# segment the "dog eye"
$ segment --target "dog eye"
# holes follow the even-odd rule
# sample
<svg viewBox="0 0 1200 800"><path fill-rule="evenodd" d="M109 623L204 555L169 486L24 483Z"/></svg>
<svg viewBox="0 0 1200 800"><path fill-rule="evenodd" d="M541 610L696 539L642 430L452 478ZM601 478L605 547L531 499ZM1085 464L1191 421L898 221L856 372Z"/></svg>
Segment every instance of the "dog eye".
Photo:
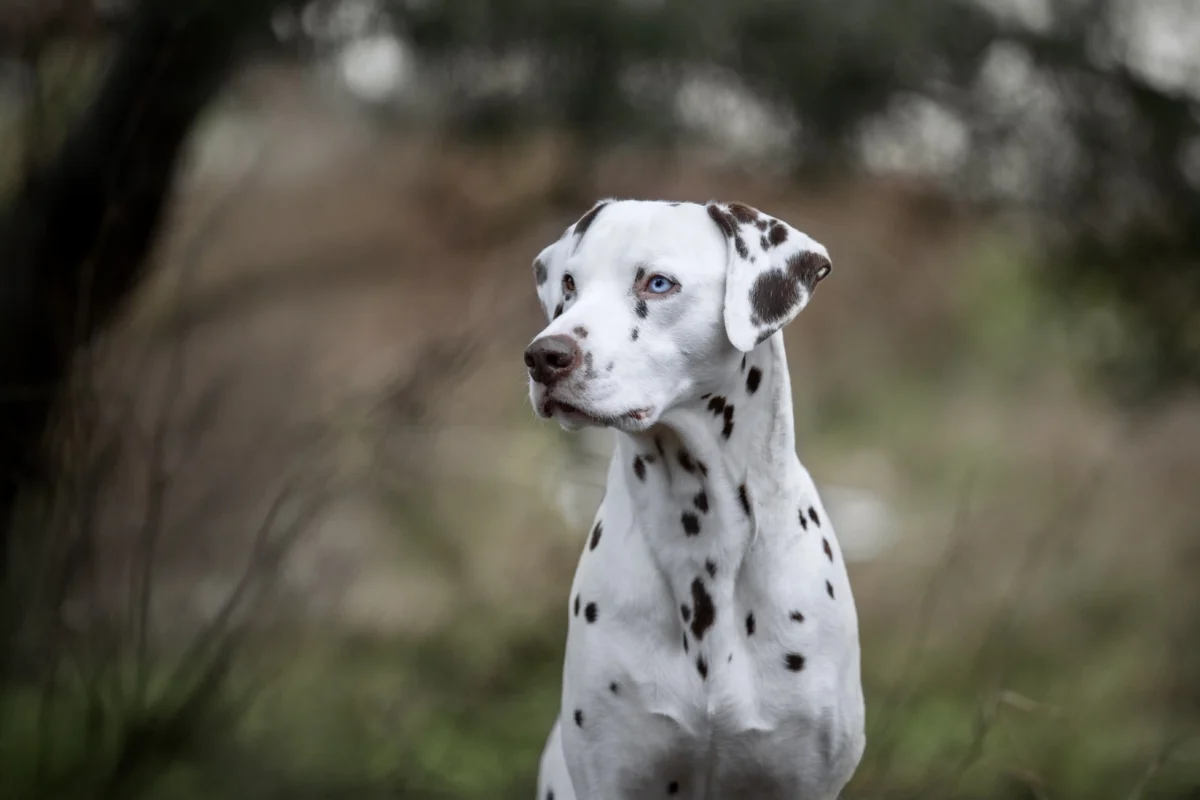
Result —
<svg viewBox="0 0 1200 800"><path fill-rule="evenodd" d="M564 292L570 293L575 291L575 281L571 275L568 274L563 276L562 285Z"/></svg>
<svg viewBox="0 0 1200 800"><path fill-rule="evenodd" d="M662 275L656 275L651 277L646 286L648 291L655 294L662 294L668 292L676 285L674 281Z"/></svg>

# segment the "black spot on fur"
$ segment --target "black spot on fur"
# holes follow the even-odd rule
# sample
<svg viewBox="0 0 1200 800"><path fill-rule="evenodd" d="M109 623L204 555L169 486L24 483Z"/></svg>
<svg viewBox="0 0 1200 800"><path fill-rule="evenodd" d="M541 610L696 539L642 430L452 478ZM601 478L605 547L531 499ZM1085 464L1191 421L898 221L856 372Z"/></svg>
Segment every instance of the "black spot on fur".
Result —
<svg viewBox="0 0 1200 800"><path fill-rule="evenodd" d="M553 316L554 320L560 317L563 312L563 304L561 301L556 307Z"/></svg>
<svg viewBox="0 0 1200 800"><path fill-rule="evenodd" d="M716 576L717 566L715 562L711 560L706 560L705 568L710 577L715 579Z"/></svg>
<svg viewBox="0 0 1200 800"><path fill-rule="evenodd" d="M636 456L633 462L633 470L640 481L644 481L646 473L644 461L641 456Z"/></svg>
<svg viewBox="0 0 1200 800"><path fill-rule="evenodd" d="M611 682L609 685L610 692L615 695L619 693L619 685L615 682Z"/></svg>
<svg viewBox="0 0 1200 800"><path fill-rule="evenodd" d="M769 242L765 234L760 237L760 245L761 249L765 251L769 249Z"/></svg>
<svg viewBox="0 0 1200 800"><path fill-rule="evenodd" d="M589 602L586 606L584 611L585 617L588 623L593 623L596 621L598 614L598 609L595 602Z"/></svg>
<svg viewBox="0 0 1200 800"><path fill-rule="evenodd" d="M580 609L581 602L580 595L577 594L574 601L574 615L578 616Z"/></svg>
<svg viewBox="0 0 1200 800"><path fill-rule="evenodd" d="M691 613L691 609L686 605L681 605L680 608L681 616L684 622L686 623L690 621Z"/></svg>
<svg viewBox="0 0 1200 800"><path fill-rule="evenodd" d="M698 469L703 477L707 477L708 473L708 469L706 465L701 461L697 460L696 463Z"/></svg>
<svg viewBox="0 0 1200 800"><path fill-rule="evenodd" d="M679 785L677 781L671 781L667 787L667 795L676 795L679 790Z"/></svg>
<svg viewBox="0 0 1200 800"><path fill-rule="evenodd" d="M740 369L744 373L746 368L747 362L747 357L744 353L741 360Z"/></svg>
<svg viewBox="0 0 1200 800"><path fill-rule="evenodd" d="M725 406L724 413L724 423L722 431L723 438L728 439L730 438L734 428L734 406L730 404Z"/></svg>
<svg viewBox="0 0 1200 800"><path fill-rule="evenodd" d="M587 212L575 223L574 234L580 238L586 233L598 215L608 203L601 202Z"/></svg>
<svg viewBox="0 0 1200 800"><path fill-rule="evenodd" d="M831 583L828 581L826 581L826 589L827 593L831 599L834 598L834 590Z"/></svg>
<svg viewBox="0 0 1200 800"><path fill-rule="evenodd" d="M695 469L696 469L695 464L688 453L684 450L679 451L678 459L680 466L689 474L694 473Z"/></svg>
<svg viewBox="0 0 1200 800"><path fill-rule="evenodd" d="M589 549L594 550L597 546L600 540L602 533L602 522L598 520L592 532L589 547Z"/></svg>
<svg viewBox="0 0 1200 800"><path fill-rule="evenodd" d="M586 328L582 326L576 326L573 330L573 332L578 338L583 339L587 338L588 332Z"/></svg>
<svg viewBox="0 0 1200 800"><path fill-rule="evenodd" d="M612 372L614 368L615 364L616 363L611 361L607 364L606 368L606 372Z"/></svg>
<svg viewBox="0 0 1200 800"><path fill-rule="evenodd" d="M701 677L706 680L708 672L708 665L702 654L697 659L697 669Z"/></svg>
<svg viewBox="0 0 1200 800"><path fill-rule="evenodd" d="M632 329L630 337L632 341L638 341L639 337L639 329L636 327Z"/></svg>
<svg viewBox="0 0 1200 800"><path fill-rule="evenodd" d="M747 516L751 516L751 505L746 484L741 484L739 487L739 500L744 512Z"/></svg>
<svg viewBox="0 0 1200 800"><path fill-rule="evenodd" d="M648 305L647 301L643 299L639 299L635 307L635 311L638 317L644 319L648 316Z"/></svg>
<svg viewBox="0 0 1200 800"><path fill-rule="evenodd" d="M539 259L534 259L533 266L536 284L539 286L543 285L547 279L548 273L546 265Z"/></svg>
<svg viewBox="0 0 1200 800"><path fill-rule="evenodd" d="M761 370L757 367L753 367L748 372L746 380L746 386L747 390L750 394L754 394L760 386L762 375Z"/></svg>
<svg viewBox="0 0 1200 800"><path fill-rule="evenodd" d="M709 509L709 505L706 491L702 490L693 498L693 502L697 509L703 513L707 513Z"/></svg>
<svg viewBox="0 0 1200 800"><path fill-rule="evenodd" d="M711 398L707 406L707 409L714 414L720 414L724 409L726 405L726 399L720 396L716 396Z"/></svg>
<svg viewBox="0 0 1200 800"><path fill-rule="evenodd" d="M583 711L577 708L574 712L574 721L578 727L582 727L583 723Z"/></svg>
<svg viewBox="0 0 1200 800"><path fill-rule="evenodd" d="M685 632L682 639L683 643L683 649L685 654L689 653L689 644L686 632Z"/></svg>
<svg viewBox="0 0 1200 800"><path fill-rule="evenodd" d="M701 396L702 401L703 400L707 400L713 395L710 393L706 393Z"/></svg>
<svg viewBox="0 0 1200 800"><path fill-rule="evenodd" d="M657 461L657 456L653 454L644 454L642 457L646 464L653 464Z"/></svg>
<svg viewBox="0 0 1200 800"><path fill-rule="evenodd" d="M702 641L704 635L714 622L716 610L711 597L705 589L703 582L700 578L696 578L691 585L692 603L694 611L690 630L698 641Z"/></svg>
<svg viewBox="0 0 1200 800"><path fill-rule="evenodd" d="M743 238L740 235L735 237L735 248L739 256L744 259L749 258L749 250Z"/></svg>
<svg viewBox="0 0 1200 800"><path fill-rule="evenodd" d="M665 460L665 451L660 438L656 436L654 440L656 449L660 457L663 457Z"/></svg>
<svg viewBox="0 0 1200 800"><path fill-rule="evenodd" d="M802 507L799 511L799 521L802 529L807 530L808 522L806 518L804 509Z"/></svg>
<svg viewBox="0 0 1200 800"><path fill-rule="evenodd" d="M821 523L817 513L814 507L810 506L808 509L808 515L810 520L816 525L820 527Z"/></svg>
<svg viewBox="0 0 1200 800"><path fill-rule="evenodd" d="M805 619L802 613L798 611L792 611L789 615L790 619L795 622L803 622Z"/></svg>
<svg viewBox="0 0 1200 800"><path fill-rule="evenodd" d="M745 622L747 636L754 635L756 628L756 621L753 613L752 612L747 615Z"/></svg>
<svg viewBox="0 0 1200 800"><path fill-rule="evenodd" d="M803 656L795 653L788 653L785 657L785 664L788 670L795 672L801 671L805 664L805 660Z"/></svg>
<svg viewBox="0 0 1200 800"><path fill-rule="evenodd" d="M644 277L646 271L644 267L640 266L637 269L635 276L635 283L640 282Z"/></svg>
<svg viewBox="0 0 1200 800"><path fill-rule="evenodd" d="M689 511L684 511L681 515L681 523L685 533L688 536L694 536L699 534L700 530L700 525L699 518L693 513Z"/></svg>
<svg viewBox="0 0 1200 800"><path fill-rule="evenodd" d="M549 789L546 794L545 800L555 800L555 795L552 789Z"/></svg>
<svg viewBox="0 0 1200 800"><path fill-rule="evenodd" d="M834 558L830 543L829 543L828 539L823 538L822 541L824 551L830 562L833 562Z"/></svg>
<svg viewBox="0 0 1200 800"><path fill-rule="evenodd" d="M736 229L735 221L732 216L714 204L708 204L705 209L709 215L718 226L723 234L727 239L731 238L735 235Z"/></svg>

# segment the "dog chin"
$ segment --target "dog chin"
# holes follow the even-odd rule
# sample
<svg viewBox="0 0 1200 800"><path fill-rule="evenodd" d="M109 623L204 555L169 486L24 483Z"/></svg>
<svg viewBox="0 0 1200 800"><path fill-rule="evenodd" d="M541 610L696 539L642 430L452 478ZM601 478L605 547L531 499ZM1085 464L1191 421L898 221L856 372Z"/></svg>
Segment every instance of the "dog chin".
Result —
<svg viewBox="0 0 1200 800"><path fill-rule="evenodd" d="M551 398L542 398L540 402L534 404L539 417L556 420L564 430L574 432L586 427L611 428L627 432L637 432L645 430L652 426L657 419L650 408L635 409L614 415L598 412Z"/></svg>

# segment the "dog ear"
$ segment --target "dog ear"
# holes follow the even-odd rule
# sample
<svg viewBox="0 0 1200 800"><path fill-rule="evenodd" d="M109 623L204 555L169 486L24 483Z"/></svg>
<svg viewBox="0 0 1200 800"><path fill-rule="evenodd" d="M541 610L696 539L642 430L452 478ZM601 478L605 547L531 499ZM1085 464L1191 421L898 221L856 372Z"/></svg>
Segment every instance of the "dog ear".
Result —
<svg viewBox="0 0 1200 800"><path fill-rule="evenodd" d="M577 249L583 237L603 208L615 200L612 198L602 198L578 220L567 228L557 241L543 249L533 261L533 273L539 300L548 319L552 321L561 313L562 305L561 279L563 271L562 263Z"/></svg>
<svg viewBox="0 0 1200 800"><path fill-rule="evenodd" d="M724 321L729 339L737 349L747 352L793 320L809 301L818 283L830 273L832 264L824 246L787 224L766 215L744 204L709 202L705 208L728 242L729 250L724 308Z"/></svg>
<svg viewBox="0 0 1200 800"><path fill-rule="evenodd" d="M561 300L561 278L562 270L559 263L563 257L564 237L543 249L534 260L532 265L538 299L548 320L551 321L558 316Z"/></svg>

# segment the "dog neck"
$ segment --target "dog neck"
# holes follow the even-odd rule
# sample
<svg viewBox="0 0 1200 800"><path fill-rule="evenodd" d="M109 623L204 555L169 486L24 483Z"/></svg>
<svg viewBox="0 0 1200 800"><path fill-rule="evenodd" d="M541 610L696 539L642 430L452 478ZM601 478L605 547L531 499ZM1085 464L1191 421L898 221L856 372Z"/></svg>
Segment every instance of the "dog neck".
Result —
<svg viewBox="0 0 1200 800"><path fill-rule="evenodd" d="M663 546L671 549L680 539L704 535L721 537L720 549L733 558L750 546L757 532L755 509L783 502L795 484L796 458L791 389L782 334L776 333L732 365L717 387L672 409L650 431L619 435L609 480L627 487L631 520L650 537L663 539Z"/></svg>

